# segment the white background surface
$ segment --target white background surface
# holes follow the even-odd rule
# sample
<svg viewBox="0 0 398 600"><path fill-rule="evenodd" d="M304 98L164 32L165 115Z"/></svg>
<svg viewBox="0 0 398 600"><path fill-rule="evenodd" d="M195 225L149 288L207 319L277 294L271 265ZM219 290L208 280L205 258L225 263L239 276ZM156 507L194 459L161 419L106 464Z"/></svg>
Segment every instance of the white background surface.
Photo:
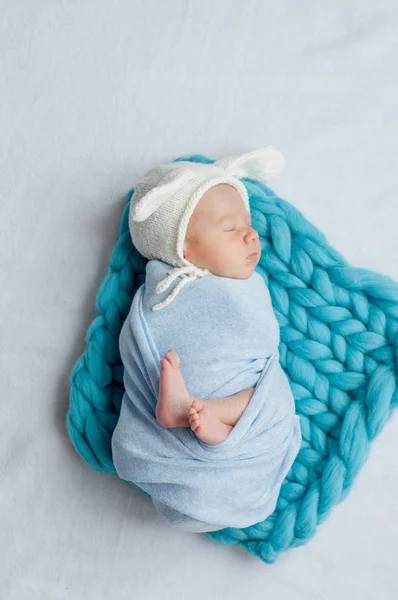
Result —
<svg viewBox="0 0 398 600"><path fill-rule="evenodd" d="M0 4L0 185L1 189L0 238L1 411L0 422L0 598L6 600L121 600L130 598L176 600L263 598L392 600L398 597L397 414L385 427L347 500L336 508L310 544L282 555L276 564L269 567L240 549L218 545L201 535L178 533L159 521L149 501L112 476L97 475L77 457L65 434L69 373L84 348L84 334L94 315L95 295L107 267L118 230L125 194L150 167L184 154L203 153L214 158L273 144L284 152L288 166L271 187L298 207L354 265L376 269L398 279L397 202L398 114L398 8L395 1L284 2L246 0L100 1L3 0Z"/></svg>

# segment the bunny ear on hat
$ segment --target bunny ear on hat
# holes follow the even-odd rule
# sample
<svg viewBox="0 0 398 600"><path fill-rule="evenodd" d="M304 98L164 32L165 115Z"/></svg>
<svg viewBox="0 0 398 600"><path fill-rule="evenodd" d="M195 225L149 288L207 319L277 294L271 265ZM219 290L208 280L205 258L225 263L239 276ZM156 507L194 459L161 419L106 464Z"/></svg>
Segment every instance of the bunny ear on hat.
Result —
<svg viewBox="0 0 398 600"><path fill-rule="evenodd" d="M169 199L171 194L175 192L192 178L192 174L174 165L162 167L162 183L151 189L141 198L134 205L134 196L132 199L132 205L130 215L130 219L137 222L141 222L146 220L165 202ZM151 178L151 171L148 175L148 179ZM142 183L145 186L145 177Z"/></svg>
<svg viewBox="0 0 398 600"><path fill-rule="evenodd" d="M130 219L138 223L146 220L166 201L183 186L195 176L196 171L202 174L200 179L206 175L207 179L210 175L219 177L220 172L215 169L213 174L212 169L216 167L235 179L249 178L266 181L278 174L285 164L283 155L274 146L269 146L262 149L236 156L220 159L209 165L190 163L189 169L186 165L174 163L160 166L150 171L137 188L136 193L137 201L133 194L130 212ZM141 191L145 194L140 197Z"/></svg>
<svg viewBox="0 0 398 600"><path fill-rule="evenodd" d="M225 170L229 174L239 178L250 178L262 181L266 181L277 175L281 171L285 164L285 160L281 152L271 145L262 149L244 154L218 160L213 165Z"/></svg>

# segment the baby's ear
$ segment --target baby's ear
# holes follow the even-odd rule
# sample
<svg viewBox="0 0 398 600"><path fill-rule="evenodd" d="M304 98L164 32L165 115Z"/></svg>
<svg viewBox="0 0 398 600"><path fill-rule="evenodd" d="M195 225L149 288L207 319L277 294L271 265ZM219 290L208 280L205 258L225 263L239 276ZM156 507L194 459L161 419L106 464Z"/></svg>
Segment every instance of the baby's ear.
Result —
<svg viewBox="0 0 398 600"><path fill-rule="evenodd" d="M228 173L238 178L248 178L257 179L261 181L266 181L277 175L281 171L285 164L285 160L281 152L271 145L262 149L237 156L221 159L213 164L223 169Z"/></svg>

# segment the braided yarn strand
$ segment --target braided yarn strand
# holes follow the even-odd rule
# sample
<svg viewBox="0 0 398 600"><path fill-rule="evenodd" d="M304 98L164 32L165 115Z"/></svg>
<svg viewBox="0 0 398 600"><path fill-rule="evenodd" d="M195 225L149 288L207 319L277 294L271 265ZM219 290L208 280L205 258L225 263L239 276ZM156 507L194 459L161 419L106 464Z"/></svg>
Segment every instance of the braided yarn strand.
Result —
<svg viewBox="0 0 398 600"><path fill-rule="evenodd" d="M70 405L66 423L69 436L74 446L83 459L95 470L108 473L116 473L112 460L111 445L111 438L117 423L124 391L123 382L123 367L120 355L118 341L121 329L130 308L132 299L136 291L145 280L145 266L147 262L138 252L132 244L128 226L128 216L130 200L133 192L131 190L124 210L120 228L120 236L113 250L108 271L102 282L96 298L96 316L86 334L87 349L75 364L70 379Z"/></svg>
<svg viewBox="0 0 398 600"><path fill-rule="evenodd" d="M274 310L281 329L280 359L293 391L302 431L302 447L282 486L275 512L265 521L244 529L226 529L206 534L214 540L228 544L238 544L267 563L273 563L284 550L302 545L312 538L318 527L329 515L333 507L345 498L369 453L371 443L380 432L398 404L398 284L387 277L367 270L350 267L344 257L331 247L324 236L291 205L278 197L266 186L253 180L243 180L249 193L253 226L259 234L263 253L257 269L269 287ZM131 192L122 219L119 239L113 251L108 272L98 292L96 305L98 314L87 332L87 349L76 363L71 376L70 408L67 418L68 433L78 453L91 466L98 471L115 473L111 453L111 437L118 418L123 391L123 369L118 348L118 337L135 292L144 280L146 261L133 246L128 231L128 211ZM185 160L211 162L204 157L195 156Z"/></svg>

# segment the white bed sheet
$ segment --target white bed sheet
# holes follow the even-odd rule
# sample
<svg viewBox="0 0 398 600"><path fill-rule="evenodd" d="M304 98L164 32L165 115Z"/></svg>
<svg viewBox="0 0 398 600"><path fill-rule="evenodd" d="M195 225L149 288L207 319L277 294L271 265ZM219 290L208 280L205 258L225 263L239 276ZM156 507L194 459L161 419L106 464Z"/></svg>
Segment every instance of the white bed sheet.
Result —
<svg viewBox="0 0 398 600"><path fill-rule="evenodd" d="M237 548L220 546L201 535L179 533L161 523L149 501L115 478L94 473L78 458L67 438L64 424L68 401L68 377L74 363L84 349L84 334L95 313L94 298L116 239L125 194L152 165L197 151L215 157L249 150L272 143L284 152L288 165L272 187L306 214L355 265L376 269L398 279L397 197L398 81L398 7L394 1L281 2L245 0L99 1L3 0L0 5L0 174L1 188L0 305L1 349L0 488L0 598L5 600L182 599L264 598L394 600L398 595L397 414L378 438L349 498L337 508L308 545L282 555L275 565L268 566Z"/></svg>

